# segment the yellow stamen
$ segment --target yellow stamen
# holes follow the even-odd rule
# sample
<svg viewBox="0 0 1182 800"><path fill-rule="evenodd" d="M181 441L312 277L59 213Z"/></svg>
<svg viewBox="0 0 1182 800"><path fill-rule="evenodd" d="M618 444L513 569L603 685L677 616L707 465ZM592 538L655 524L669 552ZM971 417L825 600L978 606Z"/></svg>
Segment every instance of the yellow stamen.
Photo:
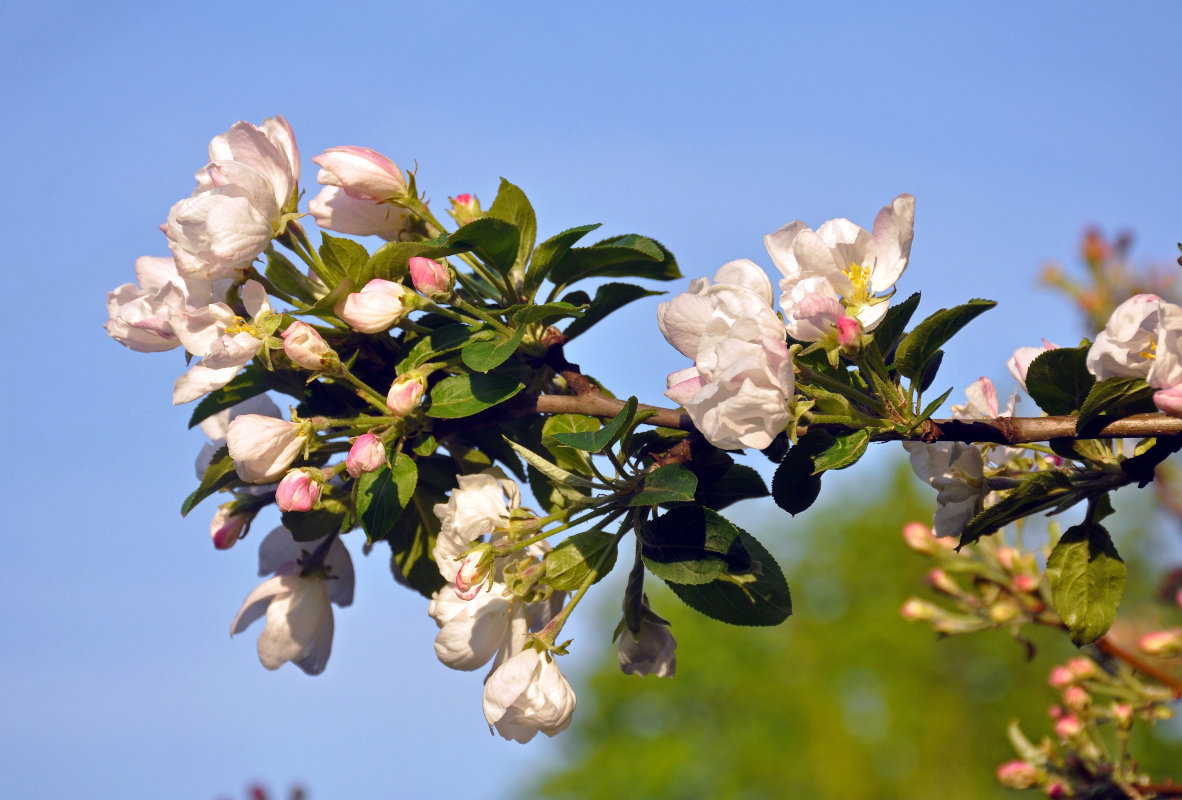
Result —
<svg viewBox="0 0 1182 800"><path fill-rule="evenodd" d="M1147 348L1138 354L1142 359L1149 360L1154 360L1156 356L1156 347L1157 343L1156 339L1151 339Z"/></svg>

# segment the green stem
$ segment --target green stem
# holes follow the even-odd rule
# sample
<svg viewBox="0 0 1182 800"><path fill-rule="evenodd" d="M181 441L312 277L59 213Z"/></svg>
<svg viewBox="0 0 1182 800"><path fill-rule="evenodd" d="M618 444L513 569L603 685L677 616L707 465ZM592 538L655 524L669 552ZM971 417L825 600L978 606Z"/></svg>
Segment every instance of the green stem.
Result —
<svg viewBox="0 0 1182 800"><path fill-rule="evenodd" d="M820 373L805 365L799 365L800 377L805 384L811 383L852 399L877 412L886 413L880 400L844 383L839 380Z"/></svg>

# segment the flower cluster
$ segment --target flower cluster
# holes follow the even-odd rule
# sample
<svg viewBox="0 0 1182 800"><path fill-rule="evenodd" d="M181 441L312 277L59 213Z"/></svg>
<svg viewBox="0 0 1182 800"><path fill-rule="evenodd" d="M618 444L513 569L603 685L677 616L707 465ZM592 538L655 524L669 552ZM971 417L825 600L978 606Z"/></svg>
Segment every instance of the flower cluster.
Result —
<svg viewBox="0 0 1182 800"><path fill-rule="evenodd" d="M1182 416L1182 307L1165 301L1157 295L1143 294L1130 298L1118 306L1089 350L1087 357L1087 369L1100 380L1112 378L1139 378L1155 389L1152 400L1158 409L1174 416Z"/></svg>

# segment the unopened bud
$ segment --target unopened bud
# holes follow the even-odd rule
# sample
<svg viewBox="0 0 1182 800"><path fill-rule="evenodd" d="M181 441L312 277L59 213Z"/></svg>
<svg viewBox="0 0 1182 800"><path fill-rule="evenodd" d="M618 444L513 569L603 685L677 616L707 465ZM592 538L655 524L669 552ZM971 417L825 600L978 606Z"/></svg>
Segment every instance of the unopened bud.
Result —
<svg viewBox="0 0 1182 800"><path fill-rule="evenodd" d="M1044 790L1048 798L1052 798L1052 800L1058 800L1067 796L1065 784L1057 781L1047 785Z"/></svg>
<svg viewBox="0 0 1182 800"><path fill-rule="evenodd" d="M340 303L334 309L338 317L356 330L365 333L376 333L385 331L401 319L409 311L407 292L406 288L395 282L376 278L371 280L358 292L351 293Z"/></svg>
<svg viewBox="0 0 1182 800"><path fill-rule="evenodd" d="M234 501L220 505L211 521L210 530L211 538L215 547L220 550L230 549L241 537L244 530L253 517L251 513L238 513Z"/></svg>
<svg viewBox="0 0 1182 800"><path fill-rule="evenodd" d="M1063 699L1066 706L1074 711L1082 711L1090 705L1090 696L1085 689L1078 685L1074 685L1066 688L1063 693Z"/></svg>
<svg viewBox="0 0 1182 800"><path fill-rule="evenodd" d="M316 504L320 498L322 486L313 476L309 470L303 469L297 469L289 472L285 475L276 488L276 503L280 510L286 512L303 512L310 511Z"/></svg>
<svg viewBox="0 0 1182 800"><path fill-rule="evenodd" d="M960 586L944 571L940 569L931 569L925 577L925 582L932 588L938 591L951 596L960 596L963 592Z"/></svg>
<svg viewBox="0 0 1182 800"><path fill-rule="evenodd" d="M929 556L934 555L941 550L931 530L930 526L920 522L909 522L903 526L903 537L906 544L909 548L918 553Z"/></svg>
<svg viewBox="0 0 1182 800"><path fill-rule="evenodd" d="M351 447L346 459L346 468L351 477L358 478L363 474L376 471L386 463L386 446L379 437L372 433L366 433L356 439Z"/></svg>
<svg viewBox="0 0 1182 800"><path fill-rule="evenodd" d="M916 598L912 598L905 602L900 611L901 616L906 620L911 622L922 621L929 621L943 616L944 610L932 603Z"/></svg>
<svg viewBox="0 0 1182 800"><path fill-rule="evenodd" d="M989 607L988 614L991 621L995 624L1003 624L1014 621L1020 616L1021 610L1011 602L997 602Z"/></svg>
<svg viewBox="0 0 1182 800"><path fill-rule="evenodd" d="M861 326L857 319L849 316L842 316L836 323L838 331L838 341L841 348L847 352L856 352L860 347L860 341L862 330Z"/></svg>
<svg viewBox="0 0 1182 800"><path fill-rule="evenodd" d="M1004 545L998 547L996 554L997 561L1004 570L1011 571L1014 569L1018 553L1014 548Z"/></svg>
<svg viewBox="0 0 1182 800"><path fill-rule="evenodd" d="M1133 720L1133 709L1131 705L1124 703L1114 703L1111 708L1111 712L1113 720L1119 727L1128 729L1131 725Z"/></svg>
<svg viewBox="0 0 1182 800"><path fill-rule="evenodd" d="M432 259L421 257L410 257L409 262L409 269L413 285L418 292L427 297L442 297L450 294L454 285L454 274L444 265Z"/></svg>
<svg viewBox="0 0 1182 800"><path fill-rule="evenodd" d="M455 592L460 599L469 600L475 597L488 581L495 563L495 551L489 544L482 544L467 553L462 558L455 582Z"/></svg>
<svg viewBox="0 0 1182 800"><path fill-rule="evenodd" d="M1171 629L1146 634L1139 639L1138 646L1142 651L1150 655L1166 658L1171 658L1182 654L1182 629Z"/></svg>
<svg viewBox="0 0 1182 800"><path fill-rule="evenodd" d="M1013 585L1016 591L1026 593L1034 593L1038 588L1041 581L1040 577L1036 575L1016 575L1013 580Z"/></svg>
<svg viewBox="0 0 1182 800"><path fill-rule="evenodd" d="M1052 688L1059 689L1063 689L1071 685L1075 682L1076 678L1071 669L1066 666L1060 665L1053 668L1048 679L1048 683Z"/></svg>
<svg viewBox="0 0 1182 800"><path fill-rule="evenodd" d="M391 413L400 417L409 415L419 406L426 389L426 379L420 374L413 372L398 377L391 386L386 399L386 404Z"/></svg>
<svg viewBox="0 0 1182 800"><path fill-rule="evenodd" d="M329 360L335 358L336 354L313 327L303 322L295 321L282 333L284 353L296 364L310 370L319 370L324 368Z"/></svg>
<svg viewBox="0 0 1182 800"><path fill-rule="evenodd" d="M1062 739L1071 739L1080 735L1083 731L1083 725L1079 718L1074 714L1066 714L1058 719L1055 723L1054 728L1057 735Z"/></svg>
<svg viewBox="0 0 1182 800"><path fill-rule="evenodd" d="M996 773L998 779L1001 784L1008 788L1021 790L1031 788L1038 780L1038 771L1035 766L1020 760L1013 760L999 766Z"/></svg>
<svg viewBox="0 0 1182 800"><path fill-rule="evenodd" d="M1098 675L1098 668L1096 664L1092 659L1085 657L1077 657L1069 660L1066 665L1076 680L1079 681L1088 680L1094 678Z"/></svg>
<svg viewBox="0 0 1182 800"><path fill-rule="evenodd" d="M1065 713L1061 706L1057 705L1052 705L1047 709L1048 716L1053 720L1061 719Z"/></svg>
<svg viewBox="0 0 1182 800"><path fill-rule="evenodd" d="M448 199L452 202L448 212L459 225L463 225L476 219L483 215L478 199L470 194L464 193Z"/></svg>

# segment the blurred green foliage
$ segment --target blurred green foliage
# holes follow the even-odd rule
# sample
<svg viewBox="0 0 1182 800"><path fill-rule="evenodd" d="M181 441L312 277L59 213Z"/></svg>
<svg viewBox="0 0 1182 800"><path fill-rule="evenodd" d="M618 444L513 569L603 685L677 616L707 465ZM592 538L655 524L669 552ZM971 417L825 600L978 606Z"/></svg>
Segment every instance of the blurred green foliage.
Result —
<svg viewBox="0 0 1182 800"><path fill-rule="evenodd" d="M1005 724L1016 717L1034 741L1051 731L1046 709L1059 698L1045 683L1050 667L1077 652L1064 635L1052 631L1026 629L1036 646L1035 659L1028 662L1026 648L1003 631L940 639L928 627L903 621L897 610L910 595L932 596L920 583L930 562L904 547L900 529L909 520L930 520L934 498L901 464L878 488L862 486L854 503L830 494L829 502L797 520L779 516L757 535L780 556L788 539L795 557L781 560L794 593L795 616L775 628L742 628L719 624L689 610L650 576L646 583L655 611L671 620L678 643L677 675L672 679L624 677L616 666L614 650L588 682L576 682L580 700L573 727L562 735L566 758L528 790L528 794L557 800L722 798L748 800L768 798L994 798L1014 796L995 782L995 767L1015 756L1005 736ZM1179 758L1176 743L1156 743L1139 738L1145 764L1169 765Z"/></svg>

